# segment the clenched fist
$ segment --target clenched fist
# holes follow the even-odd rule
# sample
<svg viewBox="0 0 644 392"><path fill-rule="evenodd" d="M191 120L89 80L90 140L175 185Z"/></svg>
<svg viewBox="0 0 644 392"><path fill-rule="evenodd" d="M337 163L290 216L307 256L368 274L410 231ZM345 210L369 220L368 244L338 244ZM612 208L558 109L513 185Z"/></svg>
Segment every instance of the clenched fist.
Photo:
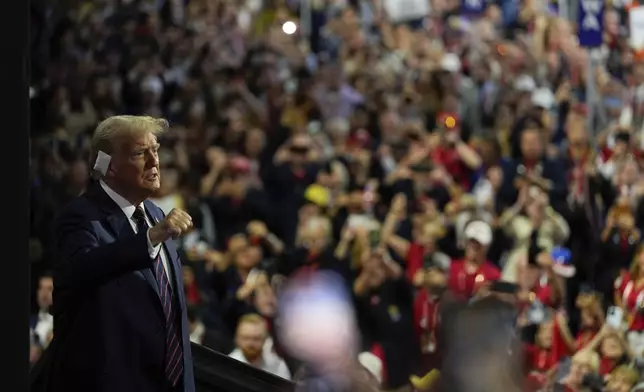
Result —
<svg viewBox="0 0 644 392"><path fill-rule="evenodd" d="M161 221L159 222L150 229L149 236L151 243L155 246L173 237L180 237L189 231L193 227L192 219L189 214L184 211L175 208Z"/></svg>

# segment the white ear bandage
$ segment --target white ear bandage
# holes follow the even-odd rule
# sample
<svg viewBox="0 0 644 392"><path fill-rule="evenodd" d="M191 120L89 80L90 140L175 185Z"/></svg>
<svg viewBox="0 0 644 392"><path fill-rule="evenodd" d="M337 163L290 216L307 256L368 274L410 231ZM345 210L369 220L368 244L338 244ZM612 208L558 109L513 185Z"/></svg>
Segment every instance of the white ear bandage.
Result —
<svg viewBox="0 0 644 392"><path fill-rule="evenodd" d="M111 156L102 151L99 150L97 156L93 169L94 170L101 173L104 177L106 175L111 161Z"/></svg>

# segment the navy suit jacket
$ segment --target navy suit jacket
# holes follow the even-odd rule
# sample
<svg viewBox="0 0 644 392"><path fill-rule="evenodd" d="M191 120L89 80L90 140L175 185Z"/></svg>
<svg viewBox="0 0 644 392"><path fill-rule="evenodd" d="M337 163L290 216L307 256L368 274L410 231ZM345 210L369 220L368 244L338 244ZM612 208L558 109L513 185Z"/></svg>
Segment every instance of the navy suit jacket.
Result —
<svg viewBox="0 0 644 392"><path fill-rule="evenodd" d="M566 175L566 169L562 161L558 159L543 158L540 162L542 169L542 177L552 182L552 188L549 193L550 202L554 209L560 211L565 207L568 189ZM518 191L515 186L514 182L517 176L518 168L521 163L516 160L509 160L502 163L503 176L503 183L497 196L498 210L509 207L516 202L518 195Z"/></svg>
<svg viewBox="0 0 644 392"><path fill-rule="evenodd" d="M58 392L156 392L168 390L164 369L165 343L165 319L156 281L151 268L153 262L148 253L147 233L135 234L127 218L118 206L96 182L85 194L73 200L62 212L55 223L54 316L54 339L50 347L51 357L48 366L48 390ZM182 380L176 390L187 392L195 392L193 369L180 260L172 240L163 243L168 260L176 299L174 309L181 312L181 328L184 368ZM154 223L164 218L163 212L152 202L145 200L145 209Z"/></svg>

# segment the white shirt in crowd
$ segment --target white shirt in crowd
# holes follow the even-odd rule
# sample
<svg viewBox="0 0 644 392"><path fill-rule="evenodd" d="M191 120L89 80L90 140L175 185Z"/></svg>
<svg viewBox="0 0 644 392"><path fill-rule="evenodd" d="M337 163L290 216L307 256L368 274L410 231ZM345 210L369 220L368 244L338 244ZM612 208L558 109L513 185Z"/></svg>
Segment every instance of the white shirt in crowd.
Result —
<svg viewBox="0 0 644 392"><path fill-rule="evenodd" d="M261 359L255 367L277 376L281 377L288 380L291 380L291 374L284 360L272 352L272 342L269 338L264 346ZM249 364L249 363L239 348L237 348L229 354L229 357L244 363Z"/></svg>
<svg viewBox="0 0 644 392"><path fill-rule="evenodd" d="M100 185L107 194L122 210L135 233L138 233L137 222L133 219L133 215L137 207L128 201L113 190L104 182L100 180ZM167 276L170 285L174 290L174 283L169 268L169 261L168 257L160 244L153 247L148 236L148 250L151 259L155 259L160 251L161 260ZM146 210L145 217L146 221L149 227L153 227L154 223L150 219L143 203L139 205L145 212Z"/></svg>
<svg viewBox="0 0 644 392"><path fill-rule="evenodd" d="M194 330L190 335L190 341L194 343L201 344L203 344L203 338L206 330L204 324L200 322L198 322Z"/></svg>
<svg viewBox="0 0 644 392"><path fill-rule="evenodd" d="M53 332L54 322L53 316L46 311L41 309L38 314L38 319L33 331L37 337L39 343L46 347L48 342L49 335Z"/></svg>

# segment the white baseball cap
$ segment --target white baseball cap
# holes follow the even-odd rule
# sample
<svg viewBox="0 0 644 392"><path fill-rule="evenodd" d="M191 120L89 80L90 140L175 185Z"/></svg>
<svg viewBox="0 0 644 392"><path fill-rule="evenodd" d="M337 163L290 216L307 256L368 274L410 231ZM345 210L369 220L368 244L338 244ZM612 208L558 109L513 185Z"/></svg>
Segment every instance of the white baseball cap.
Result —
<svg viewBox="0 0 644 392"><path fill-rule="evenodd" d="M532 76L523 74L517 77L514 83L514 88L519 91L524 92L533 92L536 88L536 82Z"/></svg>
<svg viewBox="0 0 644 392"><path fill-rule="evenodd" d="M381 360L375 355L370 352L363 352L359 354L358 359L361 365L367 369L376 379L378 383L382 383L382 375L383 365Z"/></svg>
<svg viewBox="0 0 644 392"><path fill-rule="evenodd" d="M461 62L459 58L456 54L452 53L447 53L443 55L443 56L440 62L441 69L445 71L452 72L450 73L460 72L461 68Z"/></svg>
<svg viewBox="0 0 644 392"><path fill-rule="evenodd" d="M550 110L555 103L555 97L551 90L547 88L539 88L533 92L531 98L533 105L544 109Z"/></svg>
<svg viewBox="0 0 644 392"><path fill-rule="evenodd" d="M485 246L489 245L492 241L493 235L490 225L485 222L481 221L472 221L465 227L464 235L467 240L473 240Z"/></svg>

